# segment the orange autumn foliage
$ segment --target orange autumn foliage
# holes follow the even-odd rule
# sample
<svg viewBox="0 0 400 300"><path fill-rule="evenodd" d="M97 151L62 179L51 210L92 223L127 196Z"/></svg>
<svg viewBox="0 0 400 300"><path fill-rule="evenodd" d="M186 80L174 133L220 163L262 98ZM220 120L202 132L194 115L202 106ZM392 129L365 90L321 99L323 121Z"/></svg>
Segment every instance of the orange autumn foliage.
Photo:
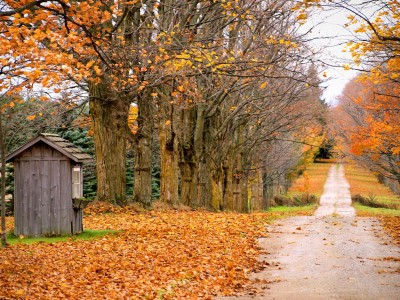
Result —
<svg viewBox="0 0 400 300"><path fill-rule="evenodd" d="M399 142L400 138L400 103L397 96L400 91L400 85L396 83L388 81L376 82L370 77L360 75L352 80L345 88L339 100L339 105L333 109L334 119L336 128L342 139L342 144L346 145L343 150L363 159L364 163L369 163L369 168L387 177L394 179L400 175L400 163L398 159L400 152L400 146Z"/></svg>
<svg viewBox="0 0 400 300"><path fill-rule="evenodd" d="M400 145L398 142L400 138L400 103L396 97L391 95L398 95L400 87L389 83L379 84L374 84L369 80L364 78L360 78L362 87L358 95L353 95L352 100L356 106L363 110L362 125L356 127L355 132L351 135L352 151L354 154L361 155L364 153L371 153L377 155L389 153L396 155L400 154Z"/></svg>

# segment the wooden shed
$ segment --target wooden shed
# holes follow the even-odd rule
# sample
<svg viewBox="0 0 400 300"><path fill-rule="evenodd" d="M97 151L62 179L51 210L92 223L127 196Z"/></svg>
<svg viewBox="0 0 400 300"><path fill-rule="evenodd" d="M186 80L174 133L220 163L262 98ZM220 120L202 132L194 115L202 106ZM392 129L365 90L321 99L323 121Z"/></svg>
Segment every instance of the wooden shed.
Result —
<svg viewBox="0 0 400 300"><path fill-rule="evenodd" d="M78 204L83 195L83 184L82 163L90 161L91 157L66 140L55 134L42 133L6 157L6 162L14 162L14 234L28 236L44 236L74 234L83 231L82 218L82 207Z"/></svg>

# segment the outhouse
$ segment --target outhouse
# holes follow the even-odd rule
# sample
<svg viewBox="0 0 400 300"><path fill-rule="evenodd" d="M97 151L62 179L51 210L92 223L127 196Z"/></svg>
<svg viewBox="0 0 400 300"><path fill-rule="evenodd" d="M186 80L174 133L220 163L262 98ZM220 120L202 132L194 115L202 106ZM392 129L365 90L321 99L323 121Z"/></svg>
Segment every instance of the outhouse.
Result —
<svg viewBox="0 0 400 300"><path fill-rule="evenodd" d="M91 157L66 140L55 134L43 133L41 134L7 156L5 161L14 163L14 234L28 236L45 236L74 234L83 231L81 200L83 196L83 182L82 163L91 160Z"/></svg>

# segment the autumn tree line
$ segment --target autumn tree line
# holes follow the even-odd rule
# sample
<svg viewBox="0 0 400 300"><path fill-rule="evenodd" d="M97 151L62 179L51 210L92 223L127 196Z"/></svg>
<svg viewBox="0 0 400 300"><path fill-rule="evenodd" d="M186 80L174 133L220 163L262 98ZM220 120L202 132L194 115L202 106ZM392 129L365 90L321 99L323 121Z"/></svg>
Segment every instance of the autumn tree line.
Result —
<svg viewBox="0 0 400 300"><path fill-rule="evenodd" d="M126 194L127 150L132 149L134 165L134 200L149 208L152 204L152 170L156 147L160 158L160 199L166 203L246 212L251 209L266 208L271 194L289 180L325 139L324 128L326 107L320 99L318 67L314 65L312 48L307 44L308 34L301 29L309 11L317 6L320 10L324 1L218 0L161 1L37 0L2 0L0 4L1 49L0 89L3 93L3 114L7 116L7 109L18 104L23 91L40 88L46 92L40 98L44 101L57 101L68 109L89 107L87 120L93 135L96 163L97 199L125 205L129 201ZM371 30L371 36L384 44L398 42L390 38L393 31L376 31L367 23L365 31ZM27 119L40 118L39 113L31 113ZM342 5L329 0L327 5ZM363 48L354 48L354 53Z"/></svg>
<svg viewBox="0 0 400 300"><path fill-rule="evenodd" d="M374 172L382 182L388 185L395 193L400 193L400 37L400 3L396 1L364 1L356 5L343 3L335 5L349 11L348 25L353 27L356 34L353 39L348 42L347 49L352 55L354 63L348 67L358 70L358 75L347 84L338 100L337 106L330 111L332 130L343 153L350 156L360 164Z"/></svg>
<svg viewBox="0 0 400 300"><path fill-rule="evenodd" d="M94 1L2 1L0 14L2 30L2 77L1 90L7 89L9 95L15 95L38 84L48 90L52 98L59 97L63 105L81 106L88 102L95 149L97 184L97 199L126 205L126 165L127 149L132 148L134 155L134 200L146 207L151 207L152 169L155 142L159 145L161 177L160 188L160 200L173 205L180 203L188 206L247 211L253 206L266 207L266 181L284 180L290 172L295 172L305 150L302 142L312 143L322 136L322 115L325 108L321 101L317 70L310 61L304 35L298 32L304 17L291 1ZM134 106L138 109L134 127L129 121ZM4 105L18 105L17 101L10 101ZM31 118L40 116L32 113Z"/></svg>

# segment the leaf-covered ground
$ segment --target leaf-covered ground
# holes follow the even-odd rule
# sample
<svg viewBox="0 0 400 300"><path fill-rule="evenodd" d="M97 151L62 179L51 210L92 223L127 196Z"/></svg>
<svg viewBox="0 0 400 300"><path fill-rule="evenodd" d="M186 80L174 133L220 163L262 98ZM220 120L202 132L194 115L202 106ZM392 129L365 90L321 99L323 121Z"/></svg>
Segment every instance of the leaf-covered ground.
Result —
<svg viewBox="0 0 400 300"><path fill-rule="evenodd" d="M380 216L379 219L381 222L386 232L387 232L392 236L393 240L393 241L396 245L400 246L400 216Z"/></svg>
<svg viewBox="0 0 400 300"><path fill-rule="evenodd" d="M217 294L226 295L244 288L248 282L246 274L259 268L256 258L261 251L257 246L257 238L265 234L264 227L266 222L282 215L282 213L259 213L246 215L234 213L213 213L202 211L170 211L137 212L133 210L113 209L105 214L101 208L89 209L90 214L84 218L85 228L124 230L120 233L89 241L76 240L51 244L39 243L28 245L14 245L5 249L0 249L0 298L47 299L65 298L84 299L190 299L207 298Z"/></svg>

